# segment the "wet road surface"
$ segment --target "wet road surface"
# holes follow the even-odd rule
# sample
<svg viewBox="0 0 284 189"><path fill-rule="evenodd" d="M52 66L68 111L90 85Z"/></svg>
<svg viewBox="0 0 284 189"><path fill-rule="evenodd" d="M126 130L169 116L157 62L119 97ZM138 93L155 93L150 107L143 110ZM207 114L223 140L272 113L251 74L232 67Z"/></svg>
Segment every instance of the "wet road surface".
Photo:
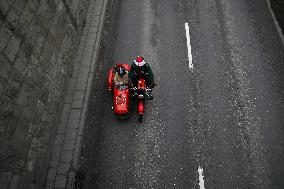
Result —
<svg viewBox="0 0 284 189"><path fill-rule="evenodd" d="M265 1L251 0L212 0L208 1L186 0L171 1L153 0L123 0L112 4L109 10L109 18L100 55L96 76L92 89L91 103L89 107L80 164L87 175L85 188L201 188L198 167L203 169L205 189L216 188L284 188L284 105L283 101L284 79L284 49ZM131 63L137 55L143 55L152 67L157 85L154 89L154 100L147 102L143 123L138 123L134 107L133 112L127 120L117 120L112 111L112 96L108 92L106 86L108 68L117 63ZM188 52L185 23L189 24L193 69L189 69Z"/></svg>

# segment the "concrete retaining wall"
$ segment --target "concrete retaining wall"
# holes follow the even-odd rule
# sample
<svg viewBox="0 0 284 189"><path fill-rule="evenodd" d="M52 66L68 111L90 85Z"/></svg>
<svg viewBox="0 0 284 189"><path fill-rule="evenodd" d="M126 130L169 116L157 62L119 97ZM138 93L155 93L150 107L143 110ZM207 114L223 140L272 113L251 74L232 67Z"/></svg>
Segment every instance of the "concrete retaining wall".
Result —
<svg viewBox="0 0 284 189"><path fill-rule="evenodd" d="M63 100L61 95L71 75L73 67L73 59L76 51L83 26L87 7L90 0L1 0L0 3L0 184L1 188L5 189L9 187L14 188L42 188L46 178L48 163L50 158L51 146L57 129L59 113L62 109Z"/></svg>

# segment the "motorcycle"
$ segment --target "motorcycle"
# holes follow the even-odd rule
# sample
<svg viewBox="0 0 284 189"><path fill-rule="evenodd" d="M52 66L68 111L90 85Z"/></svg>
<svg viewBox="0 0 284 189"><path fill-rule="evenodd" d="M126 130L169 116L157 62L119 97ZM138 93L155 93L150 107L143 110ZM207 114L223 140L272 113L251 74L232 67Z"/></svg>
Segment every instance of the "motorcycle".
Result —
<svg viewBox="0 0 284 189"><path fill-rule="evenodd" d="M144 78L139 78L136 86L132 88L126 85L114 86L113 80L115 73L114 67L109 70L108 79L108 90L113 92L113 108L112 108L115 114L120 118L127 118L130 112L129 108L130 100L130 95L135 98L137 99L137 110L138 118L139 122L142 122L145 109L145 100L152 100L153 98L152 93L152 89L146 87L146 82ZM126 64L122 64L128 72L130 69L130 65Z"/></svg>
<svg viewBox="0 0 284 189"><path fill-rule="evenodd" d="M134 87L133 90L134 94L133 96L137 98L137 110L138 118L139 122L142 122L145 109L145 100L152 100L153 98L152 93L152 89L146 87L146 82L144 78L139 78L137 83L137 87Z"/></svg>

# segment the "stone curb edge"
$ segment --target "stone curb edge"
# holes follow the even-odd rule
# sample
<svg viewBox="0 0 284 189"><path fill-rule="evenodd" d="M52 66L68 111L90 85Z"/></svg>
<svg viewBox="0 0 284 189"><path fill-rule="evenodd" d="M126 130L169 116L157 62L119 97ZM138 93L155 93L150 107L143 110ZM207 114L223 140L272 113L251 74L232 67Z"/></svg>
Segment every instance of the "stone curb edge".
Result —
<svg viewBox="0 0 284 189"><path fill-rule="evenodd" d="M284 46L284 39L283 32L280 27L278 22L272 9L271 6L270 0L266 0L266 2L268 6L270 12L274 23L279 34L280 38L282 42L283 48Z"/></svg>
<svg viewBox="0 0 284 189"><path fill-rule="evenodd" d="M96 38L96 42L94 47L94 51L97 51L97 54L99 54L100 45L102 38L102 32L103 32L106 15L106 11L109 1L110 0L105 0L103 3L102 11L99 23L98 30ZM74 152L74 157L77 157L74 164L73 165L76 170L78 169L79 162L81 150L81 145L83 138L84 137L80 137L80 139L76 140L75 146L79 145L79 148L77 152ZM93 83L94 74L90 74L90 78L88 79L90 82L91 83L87 85L87 87L86 91L90 91ZM84 118L80 120L83 122L81 123L79 123L83 125L83 130L84 130L86 118L86 113L88 112L85 112L85 115L82 115L80 116ZM95 62L95 66L98 62L97 63L99 56L93 56L91 60ZM90 96L91 98L91 92L89 92L88 94L87 92L85 99L89 102ZM72 184L66 187L69 189L73 188ZM89 103L88 103L87 102L86 110L88 110L89 106ZM72 180L74 180L74 178L69 178ZM75 175L73 174L72 176L74 177ZM94 60L92 59L95 58Z"/></svg>
<svg viewBox="0 0 284 189"><path fill-rule="evenodd" d="M98 0L90 2L87 12L86 19L86 24L82 32L81 38L74 64L73 74L68 84L67 90L65 91L64 104L59 125L57 131L52 152L48 173L46 180L45 189L52 189L77 188L78 183L81 183L84 178L80 178L79 161L80 159L81 145L83 138L83 134L88 107L91 94L92 83L95 76L94 68L96 69L100 51L100 46L103 34L107 10L110 0Z"/></svg>

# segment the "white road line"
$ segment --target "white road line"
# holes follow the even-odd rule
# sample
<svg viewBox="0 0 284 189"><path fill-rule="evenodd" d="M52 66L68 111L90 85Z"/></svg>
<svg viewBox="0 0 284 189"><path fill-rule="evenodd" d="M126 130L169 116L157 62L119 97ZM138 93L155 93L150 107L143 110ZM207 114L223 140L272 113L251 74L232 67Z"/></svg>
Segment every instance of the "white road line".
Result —
<svg viewBox="0 0 284 189"><path fill-rule="evenodd" d="M188 23L185 23L186 36L187 40L188 55L189 67L189 69L193 69L192 58L191 50L190 39L189 31L189 27Z"/></svg>
<svg viewBox="0 0 284 189"><path fill-rule="evenodd" d="M203 169L199 166L198 170L199 176L199 183L200 189L205 189L204 182L204 178Z"/></svg>

